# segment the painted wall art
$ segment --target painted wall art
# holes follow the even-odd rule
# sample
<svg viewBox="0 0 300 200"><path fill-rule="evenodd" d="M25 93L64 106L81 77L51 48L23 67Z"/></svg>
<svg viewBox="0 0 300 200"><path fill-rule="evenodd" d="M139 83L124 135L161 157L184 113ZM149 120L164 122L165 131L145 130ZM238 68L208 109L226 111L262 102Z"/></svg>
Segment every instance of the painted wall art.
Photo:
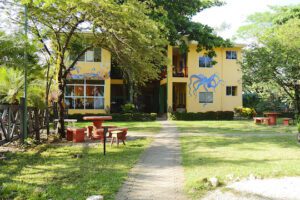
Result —
<svg viewBox="0 0 300 200"><path fill-rule="evenodd" d="M211 87L215 92L215 89L219 86L221 82L223 82L220 77L216 74L211 75L210 77L206 77L205 75L201 74L193 74L189 79L189 92L190 96L194 95L197 96L197 92L202 86L207 93Z"/></svg>
<svg viewBox="0 0 300 200"><path fill-rule="evenodd" d="M99 70L97 70L94 68L93 67L89 73L81 73L81 67L77 66L75 66L71 71L68 76L68 78L73 79L79 79L96 80L105 80L109 78L110 78L110 71L109 69L104 67L100 67Z"/></svg>

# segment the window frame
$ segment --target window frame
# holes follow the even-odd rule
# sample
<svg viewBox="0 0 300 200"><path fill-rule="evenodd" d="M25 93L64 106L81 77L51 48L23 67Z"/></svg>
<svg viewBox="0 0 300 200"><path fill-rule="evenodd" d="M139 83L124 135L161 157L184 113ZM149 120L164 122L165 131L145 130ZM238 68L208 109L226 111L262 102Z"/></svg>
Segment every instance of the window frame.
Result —
<svg viewBox="0 0 300 200"><path fill-rule="evenodd" d="M84 79L84 83L67 83L65 89L65 93L66 95L66 90L67 86L73 86L74 93L73 96L71 96L65 95L64 99L66 102L66 99L71 99L73 103L74 107L75 108L67 108L73 110L101 110L105 109L105 82L102 84L94 84L86 83L87 81L88 80ZM94 109L89 108L87 109L86 106L86 100L88 99L102 99L103 101L103 108L92 108ZM86 90L87 92L87 86L99 87L103 87L103 96L87 96ZM84 90L83 96L75 96L75 86L83 86ZM83 108L76 108L76 99L83 99Z"/></svg>
<svg viewBox="0 0 300 200"><path fill-rule="evenodd" d="M208 56L202 55L204 56L199 56L198 61L198 67L201 68L213 68L214 64L213 66L213 58L211 58ZM201 63L200 59L202 58L206 59L210 59L210 60L208 65L207 66L205 61L205 66L202 66Z"/></svg>
<svg viewBox="0 0 300 200"><path fill-rule="evenodd" d="M214 93L212 92L199 92L199 103L207 104L210 103L208 104L213 104L214 102ZM205 101L201 101L201 94L205 94ZM212 97L211 99L213 100L209 101L208 102L207 94L211 94L211 98Z"/></svg>
<svg viewBox="0 0 300 200"><path fill-rule="evenodd" d="M229 60L237 60L237 51L232 50L228 50L224 53L226 53L226 59ZM230 56L228 58L227 56L227 52L230 52ZM233 56L234 54L232 53L235 53L235 56Z"/></svg>
<svg viewBox="0 0 300 200"><path fill-rule="evenodd" d="M226 86L226 96L238 96L238 87L236 86ZM228 95L228 90L230 87L230 91ZM235 95L233 94L234 92L232 91L235 91Z"/></svg>
<svg viewBox="0 0 300 200"><path fill-rule="evenodd" d="M91 50L86 51L78 60L77 62L102 62L102 48L100 47L96 47ZM87 58L87 52L89 51L93 52L93 59L92 61L88 61ZM96 58L95 49L98 49L100 55L96 57L100 59L94 59ZM73 60L76 58L72 55L70 55L69 58L69 60ZM83 58L85 59L82 59Z"/></svg>

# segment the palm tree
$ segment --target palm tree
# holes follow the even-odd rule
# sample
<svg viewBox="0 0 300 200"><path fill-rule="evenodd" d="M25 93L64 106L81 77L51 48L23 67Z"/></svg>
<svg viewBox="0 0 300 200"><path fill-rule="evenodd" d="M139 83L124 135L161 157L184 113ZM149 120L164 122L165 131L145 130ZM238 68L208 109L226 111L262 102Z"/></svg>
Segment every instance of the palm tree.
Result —
<svg viewBox="0 0 300 200"><path fill-rule="evenodd" d="M0 99L0 103L13 104L17 104L19 99L22 95L22 92L24 84L24 75L21 71L11 68L1 67L0 70L0 95L2 98Z"/></svg>

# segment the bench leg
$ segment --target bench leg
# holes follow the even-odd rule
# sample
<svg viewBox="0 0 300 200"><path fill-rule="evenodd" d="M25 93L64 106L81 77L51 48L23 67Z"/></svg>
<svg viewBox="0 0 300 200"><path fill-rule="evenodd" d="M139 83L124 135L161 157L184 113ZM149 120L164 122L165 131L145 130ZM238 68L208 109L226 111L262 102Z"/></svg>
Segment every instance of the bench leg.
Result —
<svg viewBox="0 0 300 200"><path fill-rule="evenodd" d="M112 137L111 140L111 148L114 142L114 137Z"/></svg>

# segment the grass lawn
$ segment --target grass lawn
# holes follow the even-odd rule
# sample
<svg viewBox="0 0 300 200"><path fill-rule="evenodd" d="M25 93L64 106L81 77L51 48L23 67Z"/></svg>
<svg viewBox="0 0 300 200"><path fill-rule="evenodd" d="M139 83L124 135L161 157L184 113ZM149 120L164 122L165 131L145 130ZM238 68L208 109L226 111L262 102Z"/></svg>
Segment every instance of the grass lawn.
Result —
<svg viewBox="0 0 300 200"><path fill-rule="evenodd" d="M6 154L7 159L0 161L0 199L65 199L82 200L89 196L99 194L104 195L105 199L114 199L114 195L127 177L127 173L137 161L142 153L152 140L151 138L127 141L125 148L122 144L119 148L107 146L107 154L104 158L102 151L103 147L99 145L90 146L78 145L73 146L43 145L39 146L35 149L24 152ZM130 131L144 132L154 134L160 131L160 122L128 122L124 123L118 122L104 124L111 124L128 127ZM78 126L85 126L91 123L77 123ZM77 158L72 156L79 153L83 157Z"/></svg>
<svg viewBox="0 0 300 200"><path fill-rule="evenodd" d="M239 134L248 133L261 133L265 134L270 133L270 134L275 133L291 133L296 132L297 129L296 126L282 126L282 119L278 119L278 124L277 126L273 126L259 125L254 124L252 120L248 121L244 120L234 121L195 121L197 122L189 121L175 121L176 124L179 130L183 133L204 133L215 134L213 133L222 134L228 134L241 133Z"/></svg>
<svg viewBox="0 0 300 200"><path fill-rule="evenodd" d="M183 156L183 164L185 171L186 182L185 187L186 192L193 198L198 198L212 188L205 182L205 178L218 177L221 182L226 183L230 177L241 178L247 177L251 174L261 177L300 176L300 145L297 143L295 133L297 132L295 126L286 127L280 126L273 127L260 125L254 125L252 121L228 121L212 122L203 121L187 122L180 121L175 122L183 133L181 140ZM197 134L188 135L189 131Z"/></svg>
<svg viewBox="0 0 300 200"><path fill-rule="evenodd" d="M159 121L143 122L112 122L106 121L102 124L105 125L115 125L121 127L127 127L130 135L130 132L138 132L150 134L154 134L159 132L161 127L161 125ZM81 127L85 127L92 124L91 122L78 122L77 121L76 126Z"/></svg>

